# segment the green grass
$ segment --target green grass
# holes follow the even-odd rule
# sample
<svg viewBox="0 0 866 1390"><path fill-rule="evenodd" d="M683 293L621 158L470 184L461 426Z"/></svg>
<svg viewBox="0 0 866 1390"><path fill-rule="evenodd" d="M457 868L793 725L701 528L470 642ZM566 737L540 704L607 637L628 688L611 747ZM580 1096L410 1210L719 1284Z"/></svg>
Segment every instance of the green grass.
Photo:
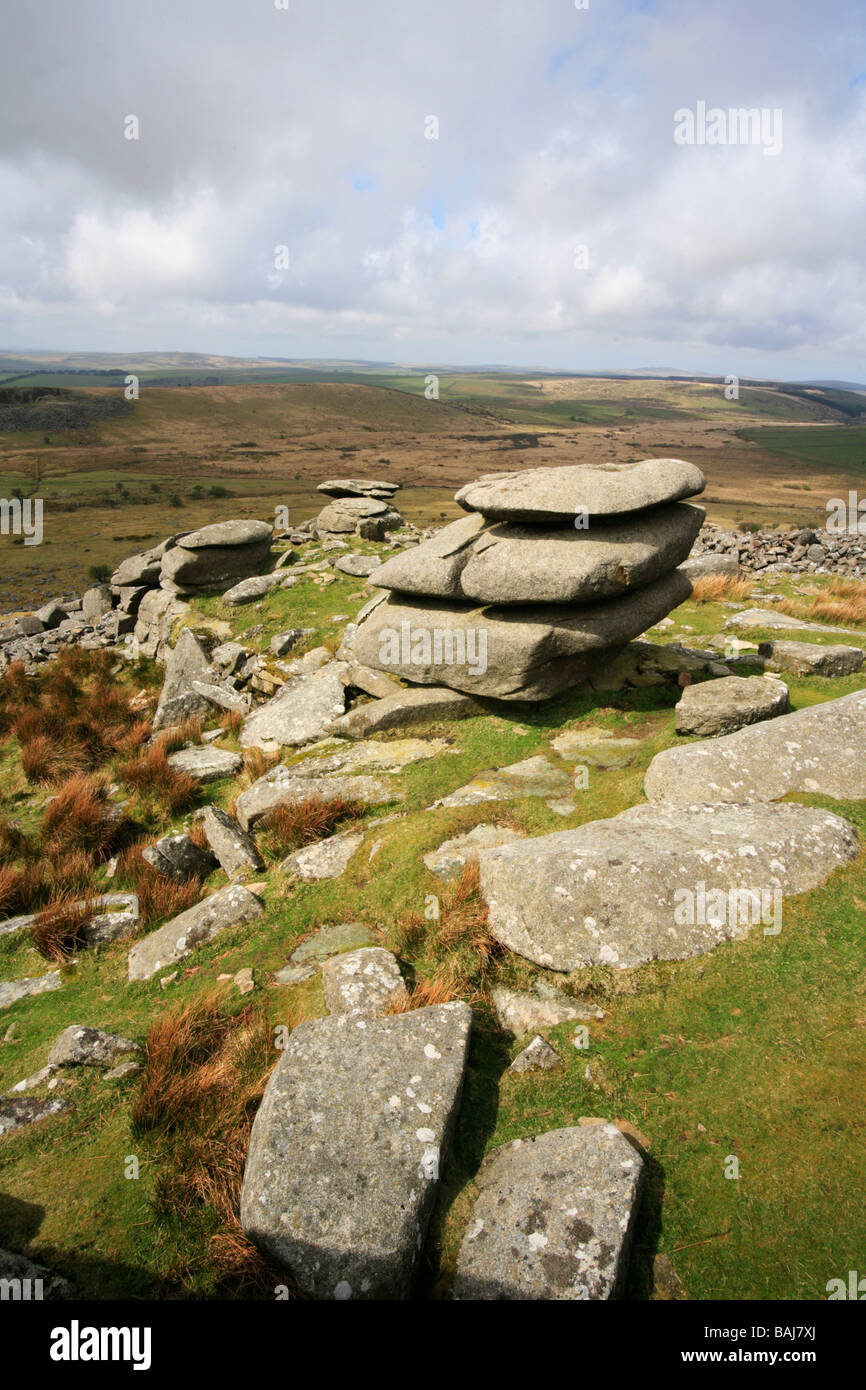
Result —
<svg viewBox="0 0 866 1390"><path fill-rule="evenodd" d="M755 443L772 452L782 455L787 459L793 458L806 465L813 465L854 476L866 476L866 425L824 426L819 429L762 427L740 431L741 437Z"/></svg>

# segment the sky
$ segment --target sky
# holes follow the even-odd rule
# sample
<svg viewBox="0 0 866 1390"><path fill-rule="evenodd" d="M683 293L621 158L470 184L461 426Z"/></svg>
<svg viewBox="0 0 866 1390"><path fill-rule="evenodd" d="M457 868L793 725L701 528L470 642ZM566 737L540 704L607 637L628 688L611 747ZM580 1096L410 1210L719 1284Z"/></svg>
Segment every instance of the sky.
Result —
<svg viewBox="0 0 866 1390"><path fill-rule="evenodd" d="M242 356L373 359L425 365L498 363L580 371L655 367L747 376L866 380L866 2L860 0L417 0L44 0L4 0L0 20L0 348L7 350L190 351ZM764 111L764 128L741 129L728 111Z"/></svg>

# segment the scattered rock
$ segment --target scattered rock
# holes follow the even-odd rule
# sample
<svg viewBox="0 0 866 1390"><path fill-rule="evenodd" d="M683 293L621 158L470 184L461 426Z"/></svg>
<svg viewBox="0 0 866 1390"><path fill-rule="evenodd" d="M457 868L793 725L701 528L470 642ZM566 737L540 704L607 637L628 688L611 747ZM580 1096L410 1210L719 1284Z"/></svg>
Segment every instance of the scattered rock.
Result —
<svg viewBox="0 0 866 1390"><path fill-rule="evenodd" d="M516 991L502 985L493 987L491 996L498 1021L504 1030L519 1036L531 1032L540 1027L554 1027L564 1022L582 1020L603 1020L604 1014L600 1008L569 997L554 989L544 996L528 992Z"/></svg>
<svg viewBox="0 0 866 1390"><path fill-rule="evenodd" d="M58 969L38 977L26 977L10 981L0 981L0 1008L5 1008L23 998L53 990L61 987L61 975Z"/></svg>
<svg viewBox="0 0 866 1390"><path fill-rule="evenodd" d="M521 1074L534 1071L556 1069L562 1065L559 1055L541 1035L537 1034L528 1045L512 1062L508 1069L508 1073Z"/></svg>
<svg viewBox="0 0 866 1390"><path fill-rule="evenodd" d="M732 676L686 686L676 709L676 732L685 735L693 734L708 737L727 734L746 726L784 714L790 709L788 688L781 681L771 681L759 676L747 677Z"/></svg>
<svg viewBox="0 0 866 1390"><path fill-rule="evenodd" d="M202 849L192 841L187 833L163 836L153 845L145 848L142 852L143 857L157 872L178 882L186 882L196 878L205 879L216 866L216 860L212 854Z"/></svg>
<svg viewBox="0 0 866 1390"><path fill-rule="evenodd" d="M71 1024L58 1036L49 1053L48 1067L95 1066L112 1066L128 1054L141 1052L141 1048L132 1040L95 1029Z"/></svg>
<svg viewBox="0 0 866 1390"><path fill-rule="evenodd" d="M759 644L758 653L764 659L765 669L787 672L798 675L818 675L830 677L844 676L860 670L866 660L866 652L858 647L842 645L822 645L795 641L778 640Z"/></svg>
<svg viewBox="0 0 866 1390"><path fill-rule="evenodd" d="M0 1096L0 1137L48 1117L66 1112L71 1108L70 1103L60 1098L42 1099L33 1098L17 1099Z"/></svg>
<svg viewBox="0 0 866 1390"><path fill-rule="evenodd" d="M280 763L264 774L236 799L237 818L243 829L247 830L271 810L282 803L291 801L300 803L321 798L326 800L345 799L377 804L402 800L404 795L402 788L391 780L369 776L304 776Z"/></svg>
<svg viewBox="0 0 866 1390"><path fill-rule="evenodd" d="M478 705L468 695L443 687L403 689L367 704L359 705L348 713L330 721L327 728L335 734L353 738L363 738L369 734L421 722L468 717L481 712Z"/></svg>
<svg viewBox="0 0 866 1390"><path fill-rule="evenodd" d="M148 979L159 970L186 956L194 949L209 942L225 928L247 922L263 913L264 909L259 899L242 886L234 884L223 889L190 908L136 943L128 954L128 977L130 982Z"/></svg>
<svg viewBox="0 0 866 1390"><path fill-rule="evenodd" d="M197 746L179 750L168 757L169 765L178 772L185 773L194 777L203 784L235 775L240 771L243 765L243 755L224 749L211 746Z"/></svg>
<svg viewBox="0 0 866 1390"><path fill-rule="evenodd" d="M344 873L352 856L363 842L364 832L360 830L340 833L304 847L292 853L279 866L280 870L293 874L307 881L338 878Z"/></svg>
<svg viewBox="0 0 866 1390"><path fill-rule="evenodd" d="M247 718L240 732L240 742L243 747L257 747L267 751L275 751L285 746L299 746L321 737L333 719L345 710L345 690L342 679L346 669L345 663L333 661L313 673L290 677L273 698Z"/></svg>
<svg viewBox="0 0 866 1390"><path fill-rule="evenodd" d="M368 947L330 957L323 963L322 970L325 1003L331 1015L351 1014L357 1017L374 1017L385 1013L388 1005L403 988L403 981L397 960L391 952L379 947Z"/></svg>
<svg viewBox="0 0 866 1390"><path fill-rule="evenodd" d="M296 966L318 961L322 961L343 951L358 949L376 944L370 929L365 924L355 922L334 924L323 927L302 942L292 953L290 959L292 964Z"/></svg>
<svg viewBox="0 0 866 1390"><path fill-rule="evenodd" d="M465 786L433 803L434 807L459 807L506 799L514 799L526 796L561 797L573 791L571 779L563 769L556 767L543 755L537 755L517 763L501 768L479 773Z"/></svg>
<svg viewBox="0 0 866 1390"><path fill-rule="evenodd" d="M521 838L519 832L504 826L481 823L468 832L443 842L439 848L424 855L423 861L427 868L438 877L446 881L458 878L469 861L475 859L478 848L491 848Z"/></svg>
<svg viewBox="0 0 866 1390"><path fill-rule="evenodd" d="M222 867L229 876L244 867L258 873L264 869L264 862L252 838L227 812L216 806L210 805L205 808L202 819L203 829L211 849Z"/></svg>

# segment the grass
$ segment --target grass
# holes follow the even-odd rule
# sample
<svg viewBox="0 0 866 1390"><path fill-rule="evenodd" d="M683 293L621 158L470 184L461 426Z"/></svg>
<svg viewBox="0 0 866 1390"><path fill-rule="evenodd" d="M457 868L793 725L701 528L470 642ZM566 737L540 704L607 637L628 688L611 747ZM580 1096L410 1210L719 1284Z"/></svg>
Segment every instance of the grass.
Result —
<svg viewBox="0 0 866 1390"><path fill-rule="evenodd" d="M279 805L262 818L257 828L259 845L266 857L275 860L289 852L330 836L344 823L358 820L365 814L366 808L362 803L339 797L331 800L315 797L302 802L287 801Z"/></svg>
<svg viewBox="0 0 866 1390"><path fill-rule="evenodd" d="M746 599L752 594L753 582L749 578L720 574L699 577L693 581L692 601L699 604L729 600L737 601Z"/></svg>

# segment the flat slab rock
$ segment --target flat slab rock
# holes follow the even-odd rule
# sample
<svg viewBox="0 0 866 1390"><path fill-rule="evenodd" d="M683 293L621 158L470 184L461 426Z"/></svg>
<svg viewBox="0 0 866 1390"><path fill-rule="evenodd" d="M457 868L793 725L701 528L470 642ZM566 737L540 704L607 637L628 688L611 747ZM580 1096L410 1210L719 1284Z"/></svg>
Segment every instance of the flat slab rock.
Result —
<svg viewBox="0 0 866 1390"><path fill-rule="evenodd" d="M526 991L518 991L499 985L492 988L491 997L498 1021L503 1029L519 1036L530 1032L540 1027L554 1027L564 1022L604 1018L604 1013L599 1007L568 997L558 990L551 989L543 994Z"/></svg>
<svg viewBox="0 0 866 1390"><path fill-rule="evenodd" d="M465 1003L452 1003L372 1020L343 1015L297 1025L270 1079L253 1126L241 1197L241 1221L247 1236L292 1275L302 1293L315 1299L408 1299L413 1290L462 1085L471 1026L471 1011Z"/></svg>
<svg viewBox="0 0 866 1390"><path fill-rule="evenodd" d="M481 823L468 832L445 841L436 849L422 856L425 866L438 877L447 881L459 877L467 863L476 856L478 849L494 847L523 837L518 832L508 827Z"/></svg>
<svg viewBox="0 0 866 1390"><path fill-rule="evenodd" d="M404 790L391 779L364 775L304 776L292 771L282 763L264 774L236 799L237 818L242 828L247 830L276 806L289 801L301 803L308 800L321 798L327 800L342 799L359 801L369 804L387 803L403 799Z"/></svg>
<svg viewBox="0 0 866 1390"><path fill-rule="evenodd" d="M256 873L264 869L264 862L252 837L224 809L211 805L205 808L202 822L204 831L212 852L225 872L230 875L239 869L248 868Z"/></svg>
<svg viewBox="0 0 866 1390"><path fill-rule="evenodd" d="M243 765L243 756L230 750L207 746L198 746L179 750L169 755L168 760L169 764L174 770L194 777L200 782L205 783L236 775Z"/></svg>
<svg viewBox="0 0 866 1390"><path fill-rule="evenodd" d="M475 1180L481 1188L460 1252L450 1297L457 1300L588 1301L616 1298L624 1292L630 1246L643 1178L643 1159L613 1124L558 1129L528 1140L518 1140L493 1151L485 1160Z"/></svg>
<svg viewBox="0 0 866 1390"><path fill-rule="evenodd" d="M345 663L334 661L311 673L290 677L273 698L246 719L238 737L242 747L257 747L267 751L275 751L285 746L299 746L320 738L332 721L345 710L346 695L342 677L347 668Z"/></svg>
<svg viewBox="0 0 866 1390"><path fill-rule="evenodd" d="M457 807L474 805L489 801L513 799L526 796L537 796L545 798L561 798L573 793L574 788L569 775L542 755L537 755L506 767L478 773L469 783L433 803L434 807Z"/></svg>
<svg viewBox="0 0 866 1390"><path fill-rule="evenodd" d="M682 804L695 801L740 802L773 801L791 792L814 792L843 800L866 798L866 691L858 691L704 743L664 750L652 759L643 784L650 801Z"/></svg>
<svg viewBox="0 0 866 1390"><path fill-rule="evenodd" d="M640 805L605 820L479 852L480 888L488 907L490 933L508 948L546 968L567 971L601 963L623 969L657 959L677 960L705 953L723 941L745 935L750 921L767 920L776 890L785 897L822 885L835 868L856 858L859 847L855 829L841 817L806 806L757 804L749 805ZM726 912L700 907L718 893L725 894ZM760 895L756 916L754 893L768 895L762 918Z"/></svg>
<svg viewBox="0 0 866 1390"><path fill-rule="evenodd" d="M686 686L676 708L676 733L708 737L733 732L743 727L785 714L790 708L788 687L779 680L759 676L747 677L732 676Z"/></svg>
<svg viewBox="0 0 866 1390"><path fill-rule="evenodd" d="M69 1025L55 1040L48 1057L48 1067L89 1066L112 1067L123 1059L130 1060L130 1054L141 1053L141 1047L130 1039L85 1026Z"/></svg>
<svg viewBox="0 0 866 1390"><path fill-rule="evenodd" d="M743 628L747 630L758 628L770 630L791 630L844 633L855 637L863 634L845 628L822 623L812 622L797 618L782 612L758 609L745 609L731 616L725 623L725 628Z"/></svg>
<svg viewBox="0 0 866 1390"><path fill-rule="evenodd" d="M628 464L575 465L487 475L459 490L454 499L464 508L499 520L537 522L573 519L582 508L590 518L620 516L680 500L701 493L706 485L705 477L694 464L672 458L654 458Z"/></svg>
<svg viewBox="0 0 866 1390"><path fill-rule="evenodd" d="M388 560L370 576L375 585L404 593L493 604L582 603L618 596L656 580L687 558L704 518L704 509L686 502L656 509L650 525L642 515L590 526L522 527L506 523L488 523L477 513L446 526L432 538Z"/></svg>
<svg viewBox="0 0 866 1390"><path fill-rule="evenodd" d="M328 924L302 942L292 953L290 959L296 965L322 961L343 951L356 949L376 944L370 928L362 922Z"/></svg>
<svg viewBox="0 0 866 1390"><path fill-rule="evenodd" d="M469 695L444 687L433 686L401 690L357 707L332 721L328 727L334 734L360 739L371 733L427 721L463 718L480 712L479 707Z"/></svg>
<svg viewBox="0 0 866 1390"><path fill-rule="evenodd" d="M0 1008L5 1008L23 998L61 988L61 977L59 969L37 977L26 977L10 981L0 981Z"/></svg>
<svg viewBox="0 0 866 1390"><path fill-rule="evenodd" d="M421 685L443 685L473 695L510 700L547 699L586 678L593 669L689 598L693 589L687 577L675 569L645 586L609 599L578 604L540 604L475 606L464 602L391 594L361 622L355 635L353 654L357 662Z"/></svg>
<svg viewBox="0 0 866 1390"><path fill-rule="evenodd" d="M290 873L306 881L314 881L339 878L345 871L351 858L364 840L364 830L342 832L292 852L279 866L280 870Z"/></svg>
<svg viewBox="0 0 866 1390"><path fill-rule="evenodd" d="M196 948L206 944L225 928L251 920L263 913L264 907L256 896L240 885L234 884L221 890L185 911L154 932L136 942L128 955L128 978L130 982L149 979L160 969L183 958Z"/></svg>
<svg viewBox="0 0 866 1390"><path fill-rule="evenodd" d="M403 981L398 962L392 953L380 947L368 947L337 955L326 960L321 968L325 1002L330 1015L349 1014L358 1017L375 1017L385 1013L390 1002L403 989Z"/></svg>
<svg viewBox="0 0 866 1390"><path fill-rule="evenodd" d="M0 1137L51 1116L64 1113L71 1109L70 1103L64 1099L56 1098L45 1099L29 1098L20 1099L0 1096Z"/></svg>
<svg viewBox="0 0 866 1390"><path fill-rule="evenodd" d="M862 648L840 644L825 645L785 640L776 640L759 644L758 653L764 660L765 669L801 675L816 675L838 677L851 674L861 669L866 659L866 653Z"/></svg>

